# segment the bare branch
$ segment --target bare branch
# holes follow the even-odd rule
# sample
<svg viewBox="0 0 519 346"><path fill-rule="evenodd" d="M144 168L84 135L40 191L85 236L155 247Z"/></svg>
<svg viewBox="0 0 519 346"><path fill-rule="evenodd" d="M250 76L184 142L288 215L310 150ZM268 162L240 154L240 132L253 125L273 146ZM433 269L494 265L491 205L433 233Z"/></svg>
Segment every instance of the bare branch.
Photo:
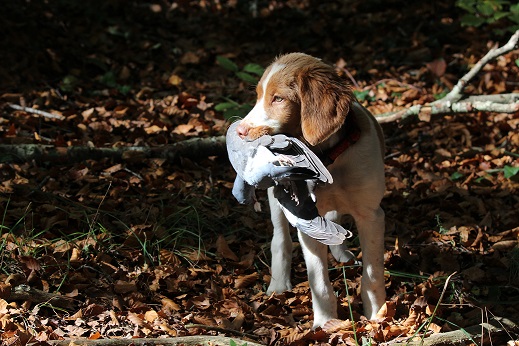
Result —
<svg viewBox="0 0 519 346"><path fill-rule="evenodd" d="M409 340L404 344L411 346L423 346L450 345L455 346L469 344L474 340L482 341L482 345L492 340L496 340L498 336L509 336L509 333L516 333L519 329L516 323L506 318L494 317L487 322L457 330L449 332L434 334L422 340L413 341Z"/></svg>
<svg viewBox="0 0 519 346"><path fill-rule="evenodd" d="M504 113L514 113L519 111L519 93L511 93L513 94L491 95L482 95L472 96L457 102L452 102L448 100L441 99L430 104L426 105L415 105L405 109L395 112L379 114L375 116L379 123L385 123L407 118L410 116L417 116L421 118L427 117L431 115L443 115L455 113L469 113L478 111Z"/></svg>
<svg viewBox="0 0 519 346"><path fill-rule="evenodd" d="M423 105L416 105L395 112L391 112L375 115L375 116L380 123L386 123L404 119L410 116L417 116L423 119L427 119L431 115L442 115L456 113L467 113L479 111L503 113L514 113L519 111L519 93L515 93L498 95L480 95L470 96L463 98L463 91L465 87L481 70L489 61L513 50L518 46L519 36L519 30L517 30L506 44L499 48L493 48L482 58L475 64L467 74L463 76L448 94L444 97L429 104Z"/></svg>
<svg viewBox="0 0 519 346"><path fill-rule="evenodd" d="M80 162L84 160L107 158L116 161L136 162L148 158L164 158L172 161L182 157L187 157L193 159L211 156L221 156L226 154L225 136L217 136L219 137L199 138L194 138L178 142L170 145L166 145L158 147L126 147L112 148L114 147L101 148L81 146L65 147L56 147L52 145L28 144L18 144L14 145L4 144L0 144L0 163L13 162L26 162L34 160L38 162Z"/></svg>
<svg viewBox="0 0 519 346"><path fill-rule="evenodd" d="M45 117L46 118L52 119L63 120L65 119L65 117L59 114L55 114L36 109L29 107L25 107L14 104L9 104L9 106L13 109L23 111L29 113L34 114Z"/></svg>
<svg viewBox="0 0 519 346"><path fill-rule="evenodd" d="M230 345L232 340L239 345L246 344L250 346L262 346L262 344L250 341L240 340L233 338L221 336L201 335L197 335L195 336L182 336L171 338L142 338L122 339L99 339L95 340L87 339L78 339L50 340L46 341L48 344L56 346L82 345L95 346L122 346L133 345L138 346L151 345L174 346L197 346L201 345L226 346Z"/></svg>
<svg viewBox="0 0 519 346"><path fill-rule="evenodd" d="M512 36L508 42L503 46L499 48L493 48L481 59L475 64L467 74L463 76L453 88L441 101L455 101L459 100L462 96L463 90L468 83L474 78L489 61L497 57L514 50L517 46L519 38L519 30L517 30Z"/></svg>

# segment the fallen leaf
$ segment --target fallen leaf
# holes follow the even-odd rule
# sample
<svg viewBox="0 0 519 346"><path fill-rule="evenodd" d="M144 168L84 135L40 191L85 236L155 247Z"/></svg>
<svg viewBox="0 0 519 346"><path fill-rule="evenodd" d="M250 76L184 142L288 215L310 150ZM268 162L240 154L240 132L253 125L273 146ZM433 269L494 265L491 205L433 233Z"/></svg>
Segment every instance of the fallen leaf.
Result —
<svg viewBox="0 0 519 346"><path fill-rule="evenodd" d="M224 258L229 259L233 261L238 262L239 259L233 251L229 248L228 244L223 235L219 235L216 242L217 253Z"/></svg>
<svg viewBox="0 0 519 346"><path fill-rule="evenodd" d="M258 278L258 274L257 273L253 273L248 275L239 276L235 281L234 287L238 289L240 288L244 288L249 286L256 282Z"/></svg>

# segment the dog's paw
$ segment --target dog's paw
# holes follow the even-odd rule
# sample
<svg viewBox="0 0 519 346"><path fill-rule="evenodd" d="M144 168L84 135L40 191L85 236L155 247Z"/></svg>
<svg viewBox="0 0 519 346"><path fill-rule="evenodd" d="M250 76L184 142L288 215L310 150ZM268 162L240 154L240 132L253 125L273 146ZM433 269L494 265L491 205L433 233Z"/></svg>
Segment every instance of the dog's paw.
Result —
<svg viewBox="0 0 519 346"><path fill-rule="evenodd" d="M312 329L315 329L319 327L324 328L324 327L328 321L334 320L338 317L334 314L333 313L321 315L314 312L314 321Z"/></svg>
<svg viewBox="0 0 519 346"><path fill-rule="evenodd" d="M272 295L270 294L275 293L279 294L282 293L286 291L290 291L292 288L292 286L289 280L287 281L283 281L271 279L270 285L269 286L267 290L267 295Z"/></svg>

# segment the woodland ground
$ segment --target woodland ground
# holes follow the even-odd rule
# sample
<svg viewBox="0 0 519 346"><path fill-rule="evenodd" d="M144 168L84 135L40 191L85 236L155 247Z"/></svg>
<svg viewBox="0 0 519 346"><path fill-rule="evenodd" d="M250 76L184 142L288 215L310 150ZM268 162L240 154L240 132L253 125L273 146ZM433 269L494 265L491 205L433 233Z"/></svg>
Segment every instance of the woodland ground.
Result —
<svg viewBox="0 0 519 346"><path fill-rule="evenodd" d="M258 1L258 16L253 17L246 1L54 1L6 1L0 14L0 138L1 144L51 144L57 147L78 146L107 147L140 146L159 147L191 138L223 135L228 123L215 106L230 99L240 104L254 102L253 87L217 63L217 56L225 56L242 67L251 62L265 66L280 52L302 51L322 58L352 77L359 100L376 114L440 98L496 42L505 43L510 35L499 27L462 28L454 1L417 2L383 1ZM0 160L0 334L5 345L79 337L95 339L126 337L152 337L218 334L280 345L355 343L352 323L345 322L325 331L312 331L309 292L304 263L296 242L292 291L269 297L264 294L269 278L269 238L271 230L264 193L260 195L264 211L255 213L250 206L240 206L231 195L234 173L225 155L197 158L186 155L174 159L142 158L136 155L117 162L106 159L86 159L79 162ZM519 216L518 177L506 173L519 165L519 114L478 113L442 116L385 124L387 190L382 205L386 213L387 310L378 322L364 321L359 293L361 268L350 263L336 263L330 257L330 275L339 298L341 319L354 321L356 335L377 344L427 331L444 332L478 324L495 316L519 320ZM490 63L466 91L472 94L519 92L519 54L516 50ZM69 298L62 304L8 293L21 285ZM9 102L62 115L63 120L49 119L8 107ZM355 239L351 239L351 249L362 258ZM506 335L500 342L514 339L514 335Z"/></svg>

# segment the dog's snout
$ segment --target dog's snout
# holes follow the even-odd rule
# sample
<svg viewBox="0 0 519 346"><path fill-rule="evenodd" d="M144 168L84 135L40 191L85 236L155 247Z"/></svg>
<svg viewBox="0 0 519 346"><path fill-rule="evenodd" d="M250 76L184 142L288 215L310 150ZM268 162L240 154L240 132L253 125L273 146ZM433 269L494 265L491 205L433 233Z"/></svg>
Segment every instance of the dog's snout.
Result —
<svg viewBox="0 0 519 346"><path fill-rule="evenodd" d="M242 138L246 137L248 135L250 128L251 127L245 124L241 123L237 126L236 130L238 135Z"/></svg>

